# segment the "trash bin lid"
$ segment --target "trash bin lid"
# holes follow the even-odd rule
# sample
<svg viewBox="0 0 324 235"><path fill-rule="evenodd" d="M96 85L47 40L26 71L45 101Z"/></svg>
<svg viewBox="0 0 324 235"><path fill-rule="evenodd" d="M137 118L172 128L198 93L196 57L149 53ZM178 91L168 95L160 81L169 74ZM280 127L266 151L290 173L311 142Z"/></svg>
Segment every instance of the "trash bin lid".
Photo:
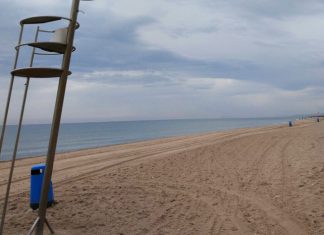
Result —
<svg viewBox="0 0 324 235"><path fill-rule="evenodd" d="M44 171L45 167L45 164L43 163L39 164L37 164L32 166L31 170L36 170L43 169Z"/></svg>

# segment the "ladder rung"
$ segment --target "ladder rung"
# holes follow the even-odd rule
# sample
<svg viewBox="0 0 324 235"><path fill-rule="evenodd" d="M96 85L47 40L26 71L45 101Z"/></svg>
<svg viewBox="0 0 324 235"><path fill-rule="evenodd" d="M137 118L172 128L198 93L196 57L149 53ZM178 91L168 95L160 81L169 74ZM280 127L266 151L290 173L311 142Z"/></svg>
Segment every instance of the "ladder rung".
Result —
<svg viewBox="0 0 324 235"><path fill-rule="evenodd" d="M57 16L34 16L36 17L31 17L21 20L20 23L21 25L28 24L40 24L52 22L60 20L66 20L71 21L71 19L65 17ZM80 25L79 24L77 21L76 25L76 29L78 29Z"/></svg>
<svg viewBox="0 0 324 235"><path fill-rule="evenodd" d="M44 78L59 77L62 75L63 71L62 69L52 68L48 68L40 67L42 68L36 67L30 67L26 68L20 68L12 71L11 73L13 76L37 78ZM71 75L71 73L69 70L68 75Z"/></svg>
<svg viewBox="0 0 324 235"><path fill-rule="evenodd" d="M60 54L65 54L66 44L55 42L30 42L32 43L27 43L19 45L15 48L27 45L33 47L40 49L44 51L50 52L54 52ZM75 47L74 48L73 46L72 51L75 51Z"/></svg>
<svg viewBox="0 0 324 235"><path fill-rule="evenodd" d="M60 20L63 18L59 16L34 16L36 17L31 17L21 20L20 23L21 25L26 24L38 24L51 22Z"/></svg>

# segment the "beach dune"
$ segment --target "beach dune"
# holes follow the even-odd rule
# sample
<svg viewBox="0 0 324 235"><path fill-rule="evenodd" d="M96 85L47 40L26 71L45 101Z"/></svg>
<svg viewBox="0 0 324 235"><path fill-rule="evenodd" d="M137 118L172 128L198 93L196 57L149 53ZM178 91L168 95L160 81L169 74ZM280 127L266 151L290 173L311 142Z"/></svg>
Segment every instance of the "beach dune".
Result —
<svg viewBox="0 0 324 235"><path fill-rule="evenodd" d="M312 120L299 122L293 128L286 125L246 129L170 138L58 154L56 158L53 176L54 191L57 204L48 209L47 217L57 234L221 234L324 234L324 122L317 123ZM5 234L26 234L38 213L29 209L29 181L30 167L34 164L44 161L43 157L17 160L5 228ZM0 168L1 209L9 168L9 162L1 162Z"/></svg>

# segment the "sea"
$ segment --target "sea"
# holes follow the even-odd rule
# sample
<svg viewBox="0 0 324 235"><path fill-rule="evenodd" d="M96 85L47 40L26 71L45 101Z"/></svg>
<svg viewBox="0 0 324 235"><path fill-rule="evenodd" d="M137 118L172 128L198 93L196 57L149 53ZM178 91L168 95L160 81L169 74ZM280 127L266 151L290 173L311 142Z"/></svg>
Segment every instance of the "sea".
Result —
<svg viewBox="0 0 324 235"><path fill-rule="evenodd" d="M123 121L103 122L79 123L67 123L61 124L58 141L57 152L64 152L99 147L161 138L218 131L229 130L238 128L255 127L278 124L288 124L289 121L296 119L296 117L282 117L278 118L241 118L207 119L192 119L168 120ZM50 124L31 124L22 126L21 135L18 148L17 158L22 158L40 156L46 155L47 151L51 126ZM12 156L17 129L17 125L8 125L6 128L2 151L0 159L1 161L11 160Z"/></svg>

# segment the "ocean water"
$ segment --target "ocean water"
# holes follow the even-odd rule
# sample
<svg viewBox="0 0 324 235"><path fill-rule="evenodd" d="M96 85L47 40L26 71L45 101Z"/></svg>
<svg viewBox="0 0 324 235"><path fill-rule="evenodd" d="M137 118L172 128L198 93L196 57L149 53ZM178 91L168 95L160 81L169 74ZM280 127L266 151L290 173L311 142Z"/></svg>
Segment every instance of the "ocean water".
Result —
<svg viewBox="0 0 324 235"><path fill-rule="evenodd" d="M60 130L57 148L57 152L63 152L89 148L105 146L160 138L165 137L177 136L191 134L201 133L239 128L265 126L263 125L281 124L288 123L289 120L293 120L292 116L284 118L255 118L233 119L204 119L182 120L165 120L143 121L99 122L101 123L76 123L62 124ZM49 124L40 124L38 125L24 125L22 128L17 158L21 158L35 156L46 155L51 127ZM1 156L1 160L7 160L11 159L17 130L17 126L13 125L9 125L6 129L5 137Z"/></svg>

